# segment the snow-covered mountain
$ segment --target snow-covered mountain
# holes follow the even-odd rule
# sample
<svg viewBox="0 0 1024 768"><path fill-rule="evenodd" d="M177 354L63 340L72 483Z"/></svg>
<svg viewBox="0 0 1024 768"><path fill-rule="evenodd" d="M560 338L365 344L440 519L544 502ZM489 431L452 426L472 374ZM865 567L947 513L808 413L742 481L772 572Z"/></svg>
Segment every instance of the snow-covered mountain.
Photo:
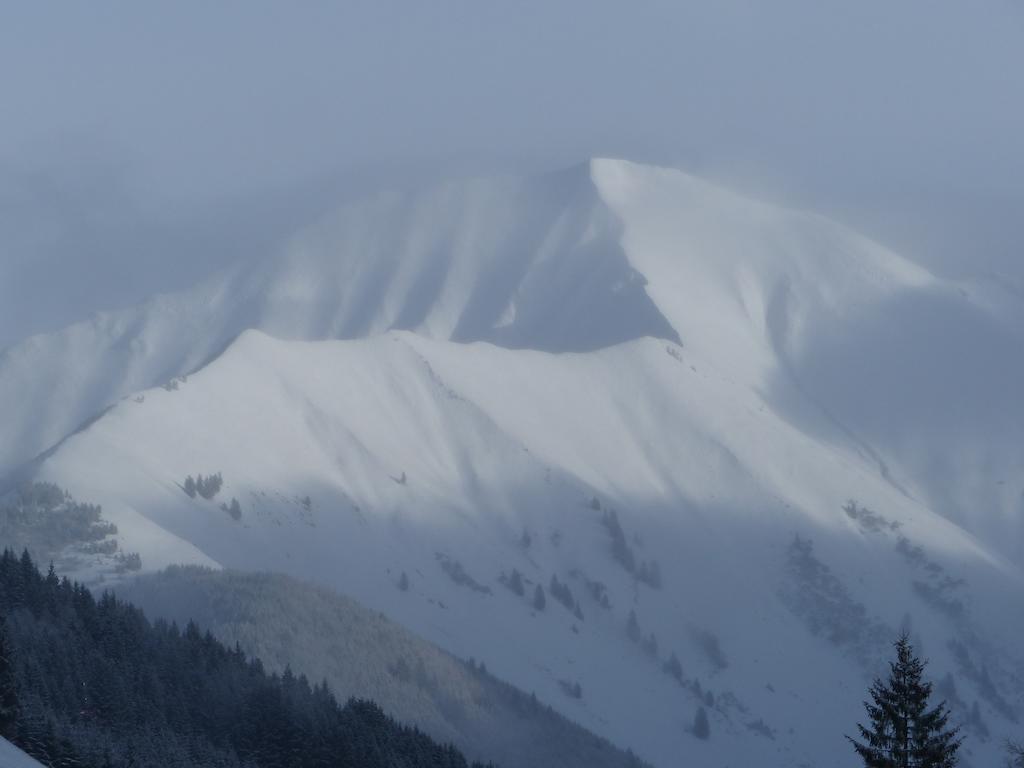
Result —
<svg viewBox="0 0 1024 768"><path fill-rule="evenodd" d="M722 369L761 390L769 404L827 441L855 445L904 489L1013 557L1024 553L1024 413L1017 394L1024 388L1024 302L994 285L944 282L883 248L819 217L751 201L680 172L608 160L534 178L466 181L421 191L378 195L300 233L281 257L240 265L182 293L157 296L141 306L95 316L58 333L33 337L0 353L0 477L9 475L122 397L191 372L214 358L249 327L286 339L362 338L396 328L432 338L552 351L587 351L646 336L681 342Z"/></svg>
<svg viewBox="0 0 1024 768"><path fill-rule="evenodd" d="M1024 625L1024 574L1005 557L1021 550L1024 412L1018 402L1022 305L992 286L950 284L877 245L819 217L751 201L673 170L603 160L533 179L469 182L374 198L301 233L282 257L215 276L199 287L13 346L0 357L0 405L6 424L0 466L32 472L102 506L119 529L122 549L139 551L147 570L176 562L278 570L336 587L460 656L471 656L587 727L659 765L842 765L864 693L900 627L911 629L971 735L969 763L989 765L1024 710L1024 663L1015 641ZM211 500L183 492L187 475L220 473L224 484ZM710 737L691 727L701 706L710 716Z"/></svg>

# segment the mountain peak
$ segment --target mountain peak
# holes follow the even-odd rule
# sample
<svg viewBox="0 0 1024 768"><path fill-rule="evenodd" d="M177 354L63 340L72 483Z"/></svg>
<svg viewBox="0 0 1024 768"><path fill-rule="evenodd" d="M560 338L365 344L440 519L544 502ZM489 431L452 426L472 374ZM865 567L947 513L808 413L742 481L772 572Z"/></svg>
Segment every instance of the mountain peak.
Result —
<svg viewBox="0 0 1024 768"><path fill-rule="evenodd" d="M0 355L0 403L17 403L0 448L0 473L46 449L119 397L169 380L209 362L245 329L254 328L285 339L360 338L404 329L431 338L555 352L586 352L647 336L685 343L721 367L750 380L774 368L779 347L799 344L803 329L816 318L874 299L895 287L927 282L927 274L880 247L823 219L754 202L677 170L609 158L595 158L562 171L529 178L458 181L423 190L384 194L345 207L296 235L285 251L261 263L244 263L193 288L28 341ZM45 430L38 429L27 402L52 415ZM52 386L39 388L40 372Z"/></svg>

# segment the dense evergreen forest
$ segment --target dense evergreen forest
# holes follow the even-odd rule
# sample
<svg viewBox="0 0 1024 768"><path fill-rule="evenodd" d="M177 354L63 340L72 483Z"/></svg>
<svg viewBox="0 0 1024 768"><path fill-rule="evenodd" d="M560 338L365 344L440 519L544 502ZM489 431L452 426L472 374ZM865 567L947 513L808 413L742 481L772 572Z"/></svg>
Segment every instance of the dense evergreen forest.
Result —
<svg viewBox="0 0 1024 768"><path fill-rule="evenodd" d="M97 600L86 587L57 577L52 568L44 577L26 551L21 557L6 549L0 560L0 732L45 765L102 768L248 767L259 768L351 767L366 768L467 768L467 761L454 747L439 745L420 732L397 724L372 702L354 700L341 707L325 684L310 685L305 678L289 673L268 676L258 659L248 659L238 648L229 649L191 623L183 630L163 622L150 623L141 611L106 594Z"/></svg>

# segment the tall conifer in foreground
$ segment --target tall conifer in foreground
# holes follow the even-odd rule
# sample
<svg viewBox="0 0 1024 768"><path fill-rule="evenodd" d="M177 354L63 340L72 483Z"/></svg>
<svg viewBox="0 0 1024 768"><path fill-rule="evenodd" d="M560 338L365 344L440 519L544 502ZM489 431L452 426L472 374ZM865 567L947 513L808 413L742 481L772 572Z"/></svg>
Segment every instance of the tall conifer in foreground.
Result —
<svg viewBox="0 0 1024 768"><path fill-rule="evenodd" d="M924 664L916 657L905 633L896 643L897 660L890 663L890 674L887 682L876 679L870 689L871 702L864 702L870 721L869 726L857 725L862 741L847 737L868 768L953 768L958 762L957 753L961 744L957 728L947 728L949 713L944 701L929 709L932 684L923 680Z"/></svg>

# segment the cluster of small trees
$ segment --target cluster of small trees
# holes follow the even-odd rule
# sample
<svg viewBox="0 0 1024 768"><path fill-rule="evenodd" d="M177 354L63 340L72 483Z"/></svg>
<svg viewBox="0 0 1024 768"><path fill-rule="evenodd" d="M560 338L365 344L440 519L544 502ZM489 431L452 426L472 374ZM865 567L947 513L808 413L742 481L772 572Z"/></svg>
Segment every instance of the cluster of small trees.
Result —
<svg viewBox="0 0 1024 768"><path fill-rule="evenodd" d="M582 688L580 683L577 681L560 680L559 683L562 690L565 694L571 698L578 699L582 699Z"/></svg>
<svg viewBox="0 0 1024 768"><path fill-rule="evenodd" d="M546 599L543 587L538 583L535 588L533 603L534 610L543 611L546 606Z"/></svg>
<svg viewBox="0 0 1024 768"><path fill-rule="evenodd" d="M549 586L549 590L552 596L568 610L578 619L582 621L584 618L579 604L574 597L568 585L562 582L553 573Z"/></svg>
<svg viewBox="0 0 1024 768"><path fill-rule="evenodd" d="M118 573L124 573L130 571L140 571L142 566L141 556L136 552L131 553L117 553L115 557L115 571Z"/></svg>
<svg viewBox="0 0 1024 768"><path fill-rule="evenodd" d="M602 523L611 538L612 546L612 556L624 569L638 580L655 589L660 589L662 585L662 579L659 564L655 561L638 561L632 549L629 545L622 527L615 510L611 509L604 512L602 516ZM600 509L600 505L595 506L592 502L592 508Z"/></svg>
<svg viewBox="0 0 1024 768"><path fill-rule="evenodd" d="M19 551L26 548L37 557L47 559L56 558L67 546L75 546L83 551L100 554L113 554L117 549L117 541L109 537L117 533L117 527L102 519L102 509L98 506L76 502L66 491L51 483L26 483L0 503L0 542Z"/></svg>
<svg viewBox="0 0 1024 768"><path fill-rule="evenodd" d="M627 622L627 636L632 642L636 643L650 656L657 656L658 650L658 642L653 632L646 636L644 636L638 621L635 610L631 610Z"/></svg>
<svg viewBox="0 0 1024 768"><path fill-rule="evenodd" d="M225 503L221 503L221 509L229 514L236 521L240 520L242 516L242 510L240 504L236 498L232 497L230 504Z"/></svg>
<svg viewBox="0 0 1024 768"><path fill-rule="evenodd" d="M468 588L475 592L489 595L493 593L490 587L481 584L467 572L461 562L441 553L435 553L435 557L443 571L447 574L450 579L458 585Z"/></svg>
<svg viewBox="0 0 1024 768"><path fill-rule="evenodd" d="M503 572L499 578L499 582L505 586L516 595L521 597L525 595L525 587L523 578L521 574L517 569L513 568L511 574L506 574Z"/></svg>
<svg viewBox="0 0 1024 768"><path fill-rule="evenodd" d="M195 498L197 494L207 500L214 498L220 490L224 482L220 472L205 477L200 474L194 478L190 475L187 476L182 487L185 493L191 498Z"/></svg>

